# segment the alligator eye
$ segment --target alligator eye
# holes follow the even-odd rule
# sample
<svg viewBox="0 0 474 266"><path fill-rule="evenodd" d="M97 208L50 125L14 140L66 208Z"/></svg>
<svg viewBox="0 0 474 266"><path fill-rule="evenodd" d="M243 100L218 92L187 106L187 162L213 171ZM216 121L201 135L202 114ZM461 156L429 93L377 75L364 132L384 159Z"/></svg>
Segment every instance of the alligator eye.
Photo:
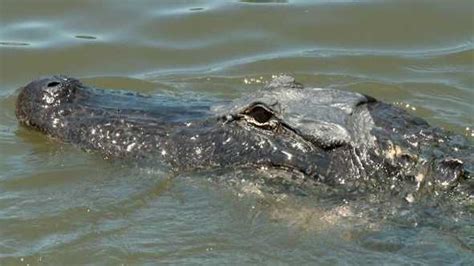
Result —
<svg viewBox="0 0 474 266"><path fill-rule="evenodd" d="M259 127L267 129L271 129L275 128L278 124L278 119L274 116L274 112L269 108L265 104L257 103L245 109L241 114L241 117L245 119L249 123Z"/></svg>
<svg viewBox="0 0 474 266"><path fill-rule="evenodd" d="M256 121L259 123L265 123L269 121L273 116L273 113L262 105L255 105L246 110L245 110L244 114L245 114L252 117Z"/></svg>

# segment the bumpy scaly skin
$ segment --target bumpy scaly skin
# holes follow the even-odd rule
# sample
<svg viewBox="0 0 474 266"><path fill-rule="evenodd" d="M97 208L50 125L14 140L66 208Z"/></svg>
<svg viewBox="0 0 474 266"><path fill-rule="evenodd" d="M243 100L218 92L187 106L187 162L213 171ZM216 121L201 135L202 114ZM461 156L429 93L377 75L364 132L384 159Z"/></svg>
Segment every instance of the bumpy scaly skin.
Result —
<svg viewBox="0 0 474 266"><path fill-rule="evenodd" d="M17 101L16 112L18 120L23 124L41 131L50 136L78 146L86 150L96 151L108 158L120 158L155 164L160 163L177 170L205 169L215 167L233 168L237 167L278 168L301 174L304 178L355 189L365 186L393 188L408 183L414 184L418 190L430 186L453 187L469 177L473 164L473 146L461 136L449 135L400 109L367 96L351 92L328 89L305 88L288 76L280 76L259 91L229 103L213 104L209 102L180 99L165 95L151 97L129 92L104 90L87 87L75 79L63 76L54 76L36 80L22 88ZM472 187L467 193L472 194Z"/></svg>

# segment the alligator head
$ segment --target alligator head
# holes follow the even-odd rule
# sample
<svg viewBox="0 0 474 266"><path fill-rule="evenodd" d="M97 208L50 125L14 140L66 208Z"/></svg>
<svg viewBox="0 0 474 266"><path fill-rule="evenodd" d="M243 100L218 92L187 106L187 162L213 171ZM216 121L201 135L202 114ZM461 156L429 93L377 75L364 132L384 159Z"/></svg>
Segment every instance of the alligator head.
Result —
<svg viewBox="0 0 474 266"><path fill-rule="evenodd" d="M358 93L333 89L305 88L289 76L280 76L261 89L232 102L226 102L213 105L209 102L178 99L168 95L148 96L128 92L97 89L86 86L76 79L63 76L54 76L36 80L22 88L17 100L16 115L22 124L39 130L52 137L75 145L87 150L99 152L107 158L121 158L152 163L164 163L177 170L244 167L264 169L275 168L297 173L318 181L334 184L359 184L361 180L396 180L410 179L416 181L418 186L434 182L451 186L466 176L472 165L472 146L462 137L451 137L441 130L429 126L424 120L417 118L398 108Z"/></svg>

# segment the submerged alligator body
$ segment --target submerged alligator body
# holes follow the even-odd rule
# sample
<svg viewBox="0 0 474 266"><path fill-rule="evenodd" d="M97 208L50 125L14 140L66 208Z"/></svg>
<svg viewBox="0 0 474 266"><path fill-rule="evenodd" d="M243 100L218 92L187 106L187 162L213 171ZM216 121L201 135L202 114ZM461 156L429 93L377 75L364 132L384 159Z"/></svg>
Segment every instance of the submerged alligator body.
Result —
<svg viewBox="0 0 474 266"><path fill-rule="evenodd" d="M473 162L473 146L464 137L450 134L398 108L361 94L333 89L305 88L291 77L283 75L274 79L262 89L234 101L214 104L189 100L182 102L178 99L164 95L151 97L129 92L95 89L82 84L79 80L63 76L55 76L38 79L21 88L16 107L16 115L21 124L34 128L54 138L73 144L87 150L99 152L107 158L120 158L164 164L178 171L185 171L198 169L247 167L261 169L280 169L317 182L354 188L369 183L375 186L396 186L408 182L419 188L431 186L453 188L471 177ZM472 188L467 191L472 196Z"/></svg>

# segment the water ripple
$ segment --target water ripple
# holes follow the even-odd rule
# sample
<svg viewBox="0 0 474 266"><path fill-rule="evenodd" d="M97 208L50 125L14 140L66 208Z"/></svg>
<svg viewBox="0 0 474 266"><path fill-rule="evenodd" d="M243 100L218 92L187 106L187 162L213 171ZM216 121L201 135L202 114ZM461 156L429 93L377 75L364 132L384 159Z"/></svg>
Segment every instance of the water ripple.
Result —
<svg viewBox="0 0 474 266"><path fill-rule="evenodd" d="M14 47L17 46L27 46L31 44L24 42L7 41L0 41L0 45L5 46L10 46Z"/></svg>

